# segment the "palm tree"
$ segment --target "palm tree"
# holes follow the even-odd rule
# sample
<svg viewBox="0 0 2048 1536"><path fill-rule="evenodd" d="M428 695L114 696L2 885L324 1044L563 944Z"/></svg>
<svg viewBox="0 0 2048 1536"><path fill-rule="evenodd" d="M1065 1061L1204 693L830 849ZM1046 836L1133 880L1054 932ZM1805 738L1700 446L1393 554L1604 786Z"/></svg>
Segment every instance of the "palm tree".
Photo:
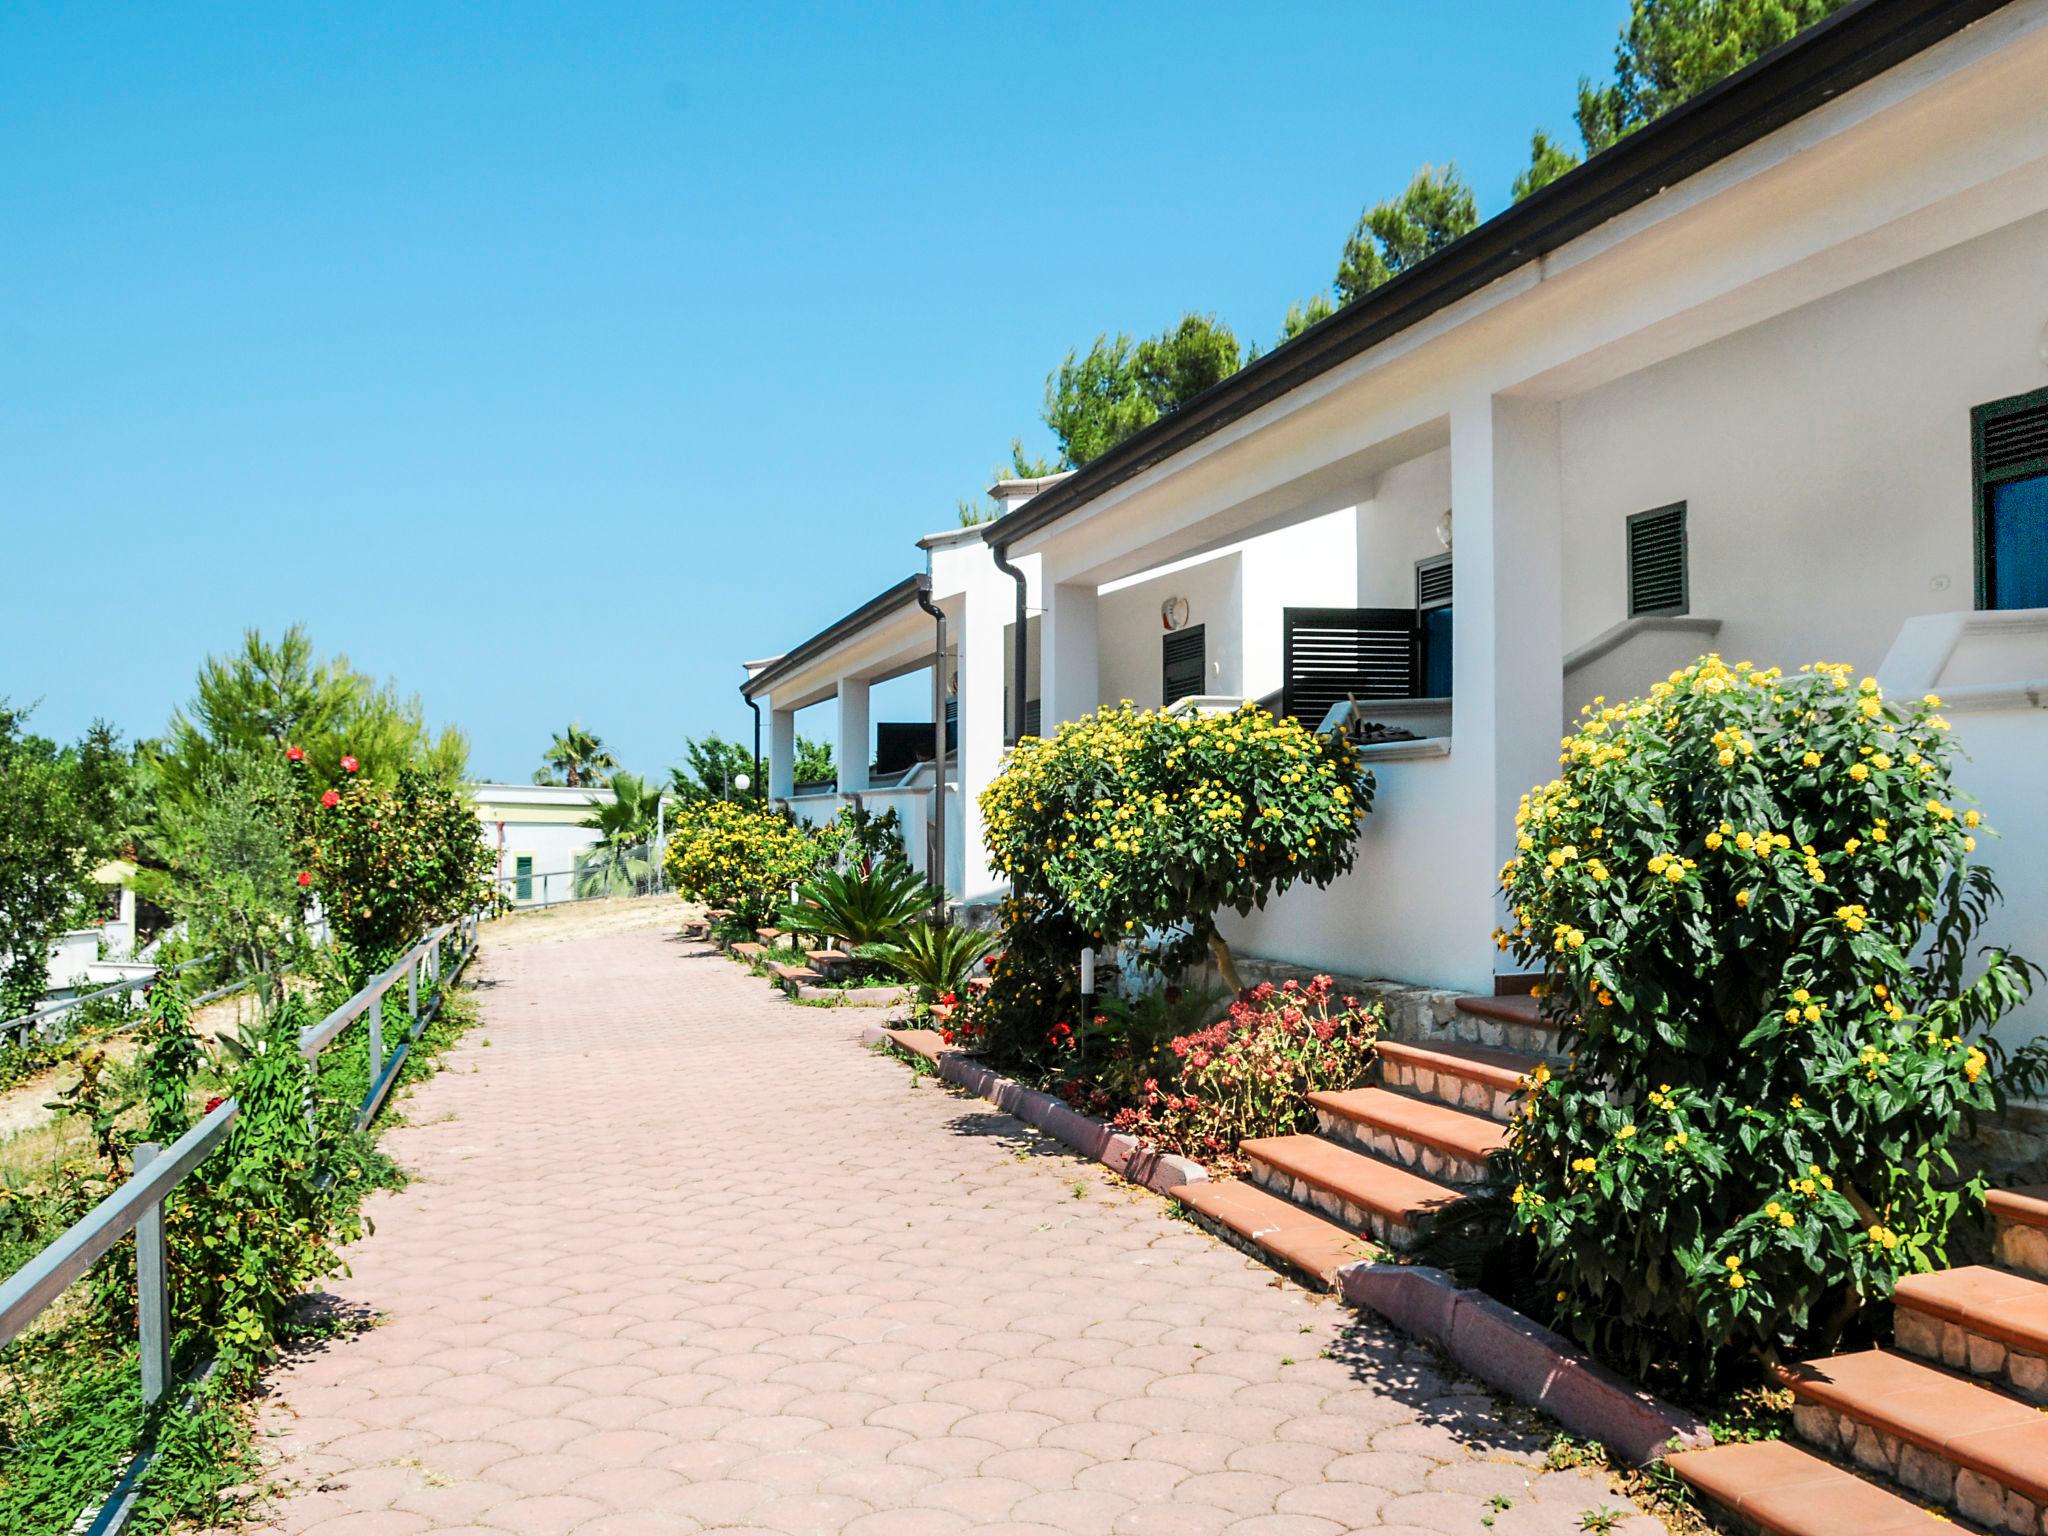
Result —
<svg viewBox="0 0 2048 1536"><path fill-rule="evenodd" d="M612 775L609 783L615 797L611 802L596 804L580 825L599 831L599 840L578 862L574 885L578 897L627 894L646 888L655 870L653 844L663 789L622 770Z"/></svg>
<svg viewBox="0 0 2048 1536"><path fill-rule="evenodd" d="M573 721L564 731L557 733L543 755L545 767L534 774L536 784L564 784L569 787L581 787L589 780L606 771L618 769L617 761L598 736Z"/></svg>

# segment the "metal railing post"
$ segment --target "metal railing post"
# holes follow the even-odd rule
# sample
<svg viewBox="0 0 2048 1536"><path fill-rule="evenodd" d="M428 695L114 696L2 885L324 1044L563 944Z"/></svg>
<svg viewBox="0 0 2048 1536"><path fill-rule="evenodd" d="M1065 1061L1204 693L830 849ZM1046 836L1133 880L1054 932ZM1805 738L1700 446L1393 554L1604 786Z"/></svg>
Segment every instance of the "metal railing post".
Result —
<svg viewBox="0 0 2048 1536"><path fill-rule="evenodd" d="M416 951L409 959L407 978L407 999L408 1013L415 1026L418 1022L419 1012L418 996L421 965L421 957Z"/></svg>
<svg viewBox="0 0 2048 1536"><path fill-rule="evenodd" d="M369 1083L372 1090L381 1074L384 1058L384 1049L382 1019L383 993L373 998L366 1010L369 1035L370 1063Z"/></svg>
<svg viewBox="0 0 2048 1536"><path fill-rule="evenodd" d="M158 1200L140 1218L135 1226L138 1324L142 1393L145 1404L153 1405L164 1396L170 1381L170 1344L164 1244L163 1204ZM162 1150L158 1144L147 1142L135 1145L133 1156L134 1172L139 1175L155 1161Z"/></svg>

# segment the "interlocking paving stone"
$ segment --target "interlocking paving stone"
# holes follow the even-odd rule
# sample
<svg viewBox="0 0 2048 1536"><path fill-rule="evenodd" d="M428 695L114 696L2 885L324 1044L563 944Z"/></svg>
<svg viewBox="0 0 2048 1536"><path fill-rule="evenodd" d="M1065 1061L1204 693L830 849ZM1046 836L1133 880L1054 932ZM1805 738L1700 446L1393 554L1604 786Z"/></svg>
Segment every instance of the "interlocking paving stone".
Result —
<svg viewBox="0 0 2048 1536"><path fill-rule="evenodd" d="M1542 1472L1545 1432L1398 1335L1292 1285L1011 1118L859 1048L857 1011L796 1008L706 946L647 931L483 951L480 1026L408 1101L386 1144L415 1175L405 1190L372 1198L375 1233L353 1247L332 1294L369 1325L291 1359L273 1373L259 1419L276 1487L261 1528L282 1536L690 1536L699 1531L852 1535L1322 1536L1413 1531L1519 1536L1575 1530L1582 1510L1627 1505L1590 1471ZM1657 1523L1630 1510L1621 1531L1657 1536Z"/></svg>

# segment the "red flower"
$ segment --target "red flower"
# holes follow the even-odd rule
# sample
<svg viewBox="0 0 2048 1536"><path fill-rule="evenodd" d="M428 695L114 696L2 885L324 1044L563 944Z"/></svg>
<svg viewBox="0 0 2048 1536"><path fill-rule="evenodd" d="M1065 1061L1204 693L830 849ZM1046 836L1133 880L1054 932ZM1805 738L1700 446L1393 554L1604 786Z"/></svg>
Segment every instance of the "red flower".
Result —
<svg viewBox="0 0 2048 1536"><path fill-rule="evenodd" d="M225 1101L225 1097L217 1095L207 1099L203 1113L210 1114Z"/></svg>
<svg viewBox="0 0 2048 1536"><path fill-rule="evenodd" d="M286 755L288 760L295 763L303 761L305 754L304 749L294 745L286 747Z"/></svg>
<svg viewBox="0 0 2048 1536"><path fill-rule="evenodd" d="M302 887L308 887L312 882L312 877L310 872L300 871L297 877L297 883Z"/></svg>
<svg viewBox="0 0 2048 1536"><path fill-rule="evenodd" d="M352 756L344 756L340 761L340 765L344 772L352 774L357 772L359 768L358 760Z"/></svg>
<svg viewBox="0 0 2048 1536"><path fill-rule="evenodd" d="M938 998L938 1003L942 1005L950 1007L957 1003L957 997L955 993L949 991Z"/></svg>
<svg viewBox="0 0 2048 1536"><path fill-rule="evenodd" d="M330 789L322 794L321 803L323 807L332 808L339 804L340 796L336 791Z"/></svg>

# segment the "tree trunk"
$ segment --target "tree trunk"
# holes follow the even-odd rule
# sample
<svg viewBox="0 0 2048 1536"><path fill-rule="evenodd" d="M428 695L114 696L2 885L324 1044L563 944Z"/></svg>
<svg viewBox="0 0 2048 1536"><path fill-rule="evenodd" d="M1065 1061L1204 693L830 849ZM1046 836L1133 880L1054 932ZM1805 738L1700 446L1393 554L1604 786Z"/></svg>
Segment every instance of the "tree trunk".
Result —
<svg viewBox="0 0 2048 1536"><path fill-rule="evenodd" d="M1230 949L1219 933L1212 930L1208 936L1208 946L1222 980L1234 997L1243 992L1244 988L1235 966Z"/></svg>

